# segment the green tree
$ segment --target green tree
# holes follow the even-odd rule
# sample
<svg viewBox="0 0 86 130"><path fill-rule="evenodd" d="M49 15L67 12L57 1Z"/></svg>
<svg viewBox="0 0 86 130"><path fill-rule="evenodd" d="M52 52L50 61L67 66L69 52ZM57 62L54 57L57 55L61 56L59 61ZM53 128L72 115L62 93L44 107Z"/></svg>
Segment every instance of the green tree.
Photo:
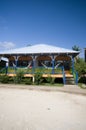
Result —
<svg viewBox="0 0 86 130"><path fill-rule="evenodd" d="M77 51L81 51L81 48L80 50L79 46L74 45L72 48L72 50ZM78 54L75 58L75 63L77 60L78 58L79 60L79 56Z"/></svg>
<svg viewBox="0 0 86 130"><path fill-rule="evenodd" d="M77 82L82 83L86 84L86 64L84 60L85 59L79 58L75 64L75 68L78 73L79 77L79 81Z"/></svg>
<svg viewBox="0 0 86 130"><path fill-rule="evenodd" d="M75 51L81 51L81 49L79 48L80 47L75 45L71 48Z"/></svg>
<svg viewBox="0 0 86 130"><path fill-rule="evenodd" d="M75 68L79 75L79 77L80 77L86 74L86 64L84 60L85 59L80 58L76 60L78 61L75 63Z"/></svg>

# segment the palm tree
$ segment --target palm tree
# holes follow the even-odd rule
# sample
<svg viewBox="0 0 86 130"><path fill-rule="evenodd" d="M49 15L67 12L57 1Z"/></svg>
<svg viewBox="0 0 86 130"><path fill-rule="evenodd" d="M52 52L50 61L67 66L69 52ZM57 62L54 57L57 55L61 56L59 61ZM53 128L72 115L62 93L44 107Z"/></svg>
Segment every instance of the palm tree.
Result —
<svg viewBox="0 0 86 130"><path fill-rule="evenodd" d="M76 51L81 51L81 49L79 48L80 47L75 45L71 48Z"/></svg>
<svg viewBox="0 0 86 130"><path fill-rule="evenodd" d="M81 48L80 50L79 46L74 45L72 48L72 50L77 51L81 51ZM79 57L79 56L78 54L75 58L75 63Z"/></svg>

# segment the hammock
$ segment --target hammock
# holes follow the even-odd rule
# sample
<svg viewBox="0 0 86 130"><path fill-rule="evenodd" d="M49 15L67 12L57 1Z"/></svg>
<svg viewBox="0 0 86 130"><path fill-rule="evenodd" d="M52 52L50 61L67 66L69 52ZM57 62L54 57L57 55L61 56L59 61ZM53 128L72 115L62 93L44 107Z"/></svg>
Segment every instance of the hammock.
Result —
<svg viewBox="0 0 86 130"><path fill-rule="evenodd" d="M62 63L58 63L55 67L55 69L59 67L58 66Z"/></svg>
<svg viewBox="0 0 86 130"><path fill-rule="evenodd" d="M30 61L27 67L28 69L29 67L30 69L31 63Z"/></svg>
<svg viewBox="0 0 86 130"><path fill-rule="evenodd" d="M31 64L31 62L29 62L27 66L22 69L26 69L30 68ZM16 64L12 63L14 68L16 67Z"/></svg>
<svg viewBox="0 0 86 130"><path fill-rule="evenodd" d="M52 69L52 67L49 67L43 63L40 64L42 64L44 68L48 69ZM55 69L58 68L58 66L62 63L59 63L54 67Z"/></svg>
<svg viewBox="0 0 86 130"><path fill-rule="evenodd" d="M13 62L13 66L15 69L16 66Z"/></svg>
<svg viewBox="0 0 86 130"><path fill-rule="evenodd" d="M44 63L40 63L42 64L44 68L48 69L48 68Z"/></svg>

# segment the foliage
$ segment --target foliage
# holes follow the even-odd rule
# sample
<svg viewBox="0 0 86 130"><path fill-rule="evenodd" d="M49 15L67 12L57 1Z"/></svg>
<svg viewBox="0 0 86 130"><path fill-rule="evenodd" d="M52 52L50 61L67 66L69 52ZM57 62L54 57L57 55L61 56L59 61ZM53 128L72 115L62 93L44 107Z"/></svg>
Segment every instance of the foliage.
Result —
<svg viewBox="0 0 86 130"><path fill-rule="evenodd" d="M55 78L54 78L49 75L48 74L48 78L47 76L46 79L47 83L54 84L55 80Z"/></svg>
<svg viewBox="0 0 86 130"><path fill-rule="evenodd" d="M79 83L83 83L86 84L86 77L84 76L82 76L81 78L80 76Z"/></svg>
<svg viewBox="0 0 86 130"><path fill-rule="evenodd" d="M81 58L79 58L75 64L75 68L79 75L80 78L81 76L86 74L86 65L85 61Z"/></svg>
<svg viewBox="0 0 86 130"><path fill-rule="evenodd" d="M49 74L47 78L46 76L46 79L47 83L50 83L52 79L52 78Z"/></svg>
<svg viewBox="0 0 86 130"><path fill-rule="evenodd" d="M0 82L3 83L9 83L9 76L5 75L0 75Z"/></svg>
<svg viewBox="0 0 86 130"><path fill-rule="evenodd" d="M32 84L31 78L24 78L23 81L25 84L30 85Z"/></svg>
<svg viewBox="0 0 86 130"><path fill-rule="evenodd" d="M35 84L39 85L40 84L43 82L43 78L41 73L37 72L37 74L36 72L34 76L35 80Z"/></svg>
<svg viewBox="0 0 86 130"><path fill-rule="evenodd" d="M16 76L14 76L14 82L17 83L21 83L24 76L24 74L23 70L17 70L16 72Z"/></svg>
<svg viewBox="0 0 86 130"><path fill-rule="evenodd" d="M82 49L78 48L80 47L75 45L71 48L76 51L80 51Z"/></svg>
<svg viewBox="0 0 86 130"><path fill-rule="evenodd" d="M55 83L55 78L53 76L52 79L50 83L53 84Z"/></svg>
<svg viewBox="0 0 86 130"><path fill-rule="evenodd" d="M79 82L78 86L83 89L86 89L86 84L80 83Z"/></svg>
<svg viewBox="0 0 86 130"><path fill-rule="evenodd" d="M5 74L6 72L6 68L4 67L5 68L0 68L0 73Z"/></svg>

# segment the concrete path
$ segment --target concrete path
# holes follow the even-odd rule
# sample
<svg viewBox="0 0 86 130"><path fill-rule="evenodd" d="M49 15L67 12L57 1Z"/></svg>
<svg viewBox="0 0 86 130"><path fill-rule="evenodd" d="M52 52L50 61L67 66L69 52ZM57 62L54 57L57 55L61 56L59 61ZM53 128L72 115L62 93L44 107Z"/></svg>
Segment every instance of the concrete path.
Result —
<svg viewBox="0 0 86 130"><path fill-rule="evenodd" d="M0 85L1 86L3 86L0 89L0 130L86 130L86 96L77 94L74 94L59 92L55 87L53 91L51 91L53 90L48 88L44 90L42 86L37 88L36 87L36 86L32 88L27 86L29 88L27 89L17 89L15 88L21 87L19 85L15 86L11 85L10 86L8 89L6 86L7 85ZM65 85L64 89L64 91L66 86ZM25 86L21 86L23 88ZM68 88L70 87L66 88L66 89L70 89ZM42 87L42 89L38 89L41 88Z"/></svg>
<svg viewBox="0 0 86 130"><path fill-rule="evenodd" d="M53 87L50 86L46 87L48 86L37 85L39 86L33 85L24 85L10 84L0 84L0 88L11 88L24 89L34 90L41 91L57 91L69 93L76 94L86 95L86 89L83 89L81 88L77 85L65 85L62 87L57 87L53 86L55 87L51 86Z"/></svg>

